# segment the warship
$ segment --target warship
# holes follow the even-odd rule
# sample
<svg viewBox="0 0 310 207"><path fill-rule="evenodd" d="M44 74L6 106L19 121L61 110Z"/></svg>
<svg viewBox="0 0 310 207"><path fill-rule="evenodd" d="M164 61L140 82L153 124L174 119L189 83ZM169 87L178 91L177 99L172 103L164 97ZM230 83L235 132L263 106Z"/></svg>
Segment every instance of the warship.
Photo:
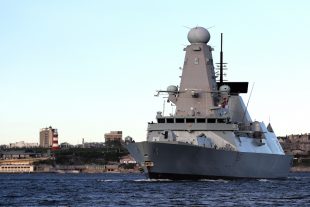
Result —
<svg viewBox="0 0 310 207"><path fill-rule="evenodd" d="M180 86L171 85L165 90L158 90L156 95L166 94L167 102L175 104L175 113L166 116L161 112L157 112L156 121L148 123L147 134L147 141L136 142L130 138L125 141L127 149L136 161L141 164L147 176L151 179L191 180L204 179L236 179L240 178L271 179L286 178L292 163L292 156L285 154L270 124L266 125L262 122L252 120L245 104L240 94L248 92L248 82L230 82L223 79L224 71L227 67L223 60L222 44L223 40L221 33L221 41L220 60L217 66L214 66L212 55L213 48L208 43L210 39L210 34L208 30L202 27L197 27L190 29L187 37L190 44L183 50L186 52L181 77Z"/></svg>

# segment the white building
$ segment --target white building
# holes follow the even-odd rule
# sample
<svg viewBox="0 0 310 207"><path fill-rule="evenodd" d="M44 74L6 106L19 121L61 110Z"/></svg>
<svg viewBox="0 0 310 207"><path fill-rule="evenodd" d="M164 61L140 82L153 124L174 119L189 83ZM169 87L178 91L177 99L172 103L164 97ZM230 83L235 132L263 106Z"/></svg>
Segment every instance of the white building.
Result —
<svg viewBox="0 0 310 207"><path fill-rule="evenodd" d="M122 156L120 159L120 163L123 164L136 164L137 163L131 155L124 155L126 156Z"/></svg>
<svg viewBox="0 0 310 207"><path fill-rule="evenodd" d="M12 148L30 148L37 147L40 145L37 143L27 143L23 141L19 141L21 142L11 143L10 142L9 147Z"/></svg>
<svg viewBox="0 0 310 207"><path fill-rule="evenodd" d="M0 173L29 173L34 171L34 166L29 164L0 164Z"/></svg>

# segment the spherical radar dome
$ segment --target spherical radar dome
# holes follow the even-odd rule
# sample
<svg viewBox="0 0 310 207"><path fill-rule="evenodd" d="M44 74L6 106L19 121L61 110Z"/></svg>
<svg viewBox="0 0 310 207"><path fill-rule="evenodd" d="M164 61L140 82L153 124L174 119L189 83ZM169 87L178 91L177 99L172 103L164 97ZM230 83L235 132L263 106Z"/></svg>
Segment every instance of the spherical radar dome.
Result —
<svg viewBox="0 0 310 207"><path fill-rule="evenodd" d="M167 91L169 95L173 95L177 93L178 91L178 87L173 85L171 85L167 87Z"/></svg>
<svg viewBox="0 0 310 207"><path fill-rule="evenodd" d="M210 34L207 29L206 29L202 27L193 27L189 32L187 37L189 42L192 43L208 43L208 42L210 39Z"/></svg>

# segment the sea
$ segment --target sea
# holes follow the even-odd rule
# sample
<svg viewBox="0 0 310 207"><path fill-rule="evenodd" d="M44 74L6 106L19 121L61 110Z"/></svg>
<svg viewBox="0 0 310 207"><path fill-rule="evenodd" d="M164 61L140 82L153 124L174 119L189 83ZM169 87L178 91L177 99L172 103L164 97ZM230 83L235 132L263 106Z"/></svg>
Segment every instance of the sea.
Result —
<svg viewBox="0 0 310 207"><path fill-rule="evenodd" d="M0 206L112 206L200 206L310 206L310 173L291 173L287 179L279 180L260 179L254 180L211 180L187 181L153 180L148 179L142 174L126 174L116 173L112 174L104 173L100 174L68 173L61 174L53 173L33 173L31 174L0 174Z"/></svg>

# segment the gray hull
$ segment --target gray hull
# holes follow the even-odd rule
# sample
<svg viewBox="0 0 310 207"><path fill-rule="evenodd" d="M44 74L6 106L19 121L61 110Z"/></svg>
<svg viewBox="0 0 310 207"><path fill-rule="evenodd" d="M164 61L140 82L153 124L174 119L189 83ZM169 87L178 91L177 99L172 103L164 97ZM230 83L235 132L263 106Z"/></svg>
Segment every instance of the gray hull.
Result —
<svg viewBox="0 0 310 207"><path fill-rule="evenodd" d="M127 146L130 153L138 163L147 164L144 168L149 178L160 179L195 179L210 178L214 179L219 178L264 178L268 179L283 178L287 177L291 164L292 156L286 155L241 152L220 150L173 142L169 143L155 142L146 142L130 143Z"/></svg>

